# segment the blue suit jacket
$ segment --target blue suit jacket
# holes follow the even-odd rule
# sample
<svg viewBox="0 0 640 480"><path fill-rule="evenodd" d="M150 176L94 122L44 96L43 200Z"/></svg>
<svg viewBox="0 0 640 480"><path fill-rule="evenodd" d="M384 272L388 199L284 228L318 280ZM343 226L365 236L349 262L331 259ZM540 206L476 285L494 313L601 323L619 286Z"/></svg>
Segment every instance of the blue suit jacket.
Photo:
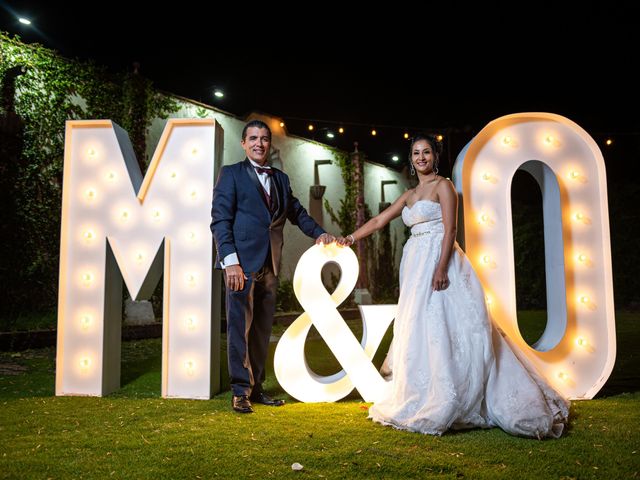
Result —
<svg viewBox="0 0 640 480"><path fill-rule="evenodd" d="M288 175L275 168L273 177L276 192L277 210L272 214L269 210L262 187L255 171L249 160L245 160L222 168L213 193L212 216L211 228L217 250L216 267L221 269L220 260L235 252L244 271L248 274L259 271L265 263L270 246L274 273L279 274L283 243L283 229L287 218L309 237L316 238L325 232L307 212L292 192Z"/></svg>

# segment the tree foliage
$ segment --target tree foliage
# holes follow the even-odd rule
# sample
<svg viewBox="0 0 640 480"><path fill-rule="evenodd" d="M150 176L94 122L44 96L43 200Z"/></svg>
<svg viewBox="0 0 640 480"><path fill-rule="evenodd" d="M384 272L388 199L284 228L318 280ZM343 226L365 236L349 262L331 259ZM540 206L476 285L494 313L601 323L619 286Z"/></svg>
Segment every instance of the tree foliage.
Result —
<svg viewBox="0 0 640 480"><path fill-rule="evenodd" d="M391 234L389 225L380 232L365 239L366 245L369 278L370 292L376 302L394 303L397 299L398 274L395 264L396 243L391 240ZM356 212L357 190L354 178L354 166L348 154L341 152L336 152L336 162L340 168L345 190L344 197L339 201L340 207L336 211L325 198L324 206L333 222L339 226L341 235L345 236L353 232L356 226ZM372 217L370 207L365 203L365 221ZM333 282L337 286L337 277Z"/></svg>
<svg viewBox="0 0 640 480"><path fill-rule="evenodd" d="M144 138L153 118L165 118L170 113L177 110L177 104L173 99L154 90L151 82L136 73L110 74L102 67L61 58L56 52L36 44L24 44L0 31L0 81L4 92L11 90L5 88L6 72L18 66L22 71L15 81L15 112L21 121L21 143L18 154L13 158L2 158L3 163L12 163L14 174L12 178L0 178L0 189L10 194L14 201L15 214L10 218L3 215L2 230L11 233L3 237L3 258L0 268L0 287L11 301L2 303L1 307L3 315L13 315L27 311L53 309L57 300L57 287L65 120L106 118L112 120L129 132L143 172L147 165ZM0 128L5 128L8 119L13 112L1 111L0 116L5 121L0 124Z"/></svg>

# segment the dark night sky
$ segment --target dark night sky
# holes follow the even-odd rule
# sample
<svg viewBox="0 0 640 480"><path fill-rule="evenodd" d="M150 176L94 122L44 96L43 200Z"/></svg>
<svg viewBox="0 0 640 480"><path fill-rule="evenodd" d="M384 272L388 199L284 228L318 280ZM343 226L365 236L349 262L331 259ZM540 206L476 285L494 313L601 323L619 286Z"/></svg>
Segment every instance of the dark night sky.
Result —
<svg viewBox="0 0 640 480"><path fill-rule="evenodd" d="M352 151L354 139L372 160L390 164L391 153L406 159L408 144L402 138L402 132L428 131L449 134L445 157L451 161L476 132L493 119L506 114L528 111L546 111L566 116L586 129L600 144L611 173L630 165L635 170L640 151L640 89L637 75L633 75L638 54L623 47L636 40L635 28L627 34L623 24L612 23L627 17L620 7L609 7L608 17L585 27L584 35L565 32L585 23L537 25L537 32L518 31L519 26L492 38L482 37L483 44L466 41L467 49L452 49L453 28L445 42L435 42L431 48L403 47L405 54L379 55L380 48L396 50L392 45L368 44L364 35L357 50L317 42L307 44L308 38L270 27L258 11L239 16L226 16L208 12L168 12L167 7L148 7L142 12L113 7L114 3L80 3L71 15L71 3L18 1L0 3L0 30L19 34L24 41L41 43L70 58L91 59L115 72L130 69L133 62L140 62L142 73L161 89L210 104L241 116L255 109L284 118L291 133L309 136L305 129L307 120L315 120L316 127L336 129L341 123L348 131L344 137L328 141L320 130L317 139ZM246 36L241 33L251 21L263 22L262 36ZM10 12L30 17L37 28L19 26ZM424 44L443 37L418 23L426 32ZM236 35L220 31L221 21L238 27ZM214 86L224 89L226 97L219 101L211 95ZM615 144L606 150L602 141L612 134ZM367 132L374 127L380 134L374 139ZM449 174L451 166L445 163L442 173ZM405 21L410 21L410 12L404 12ZM326 24L324 36L331 36ZM149 18L151 10L157 17Z"/></svg>

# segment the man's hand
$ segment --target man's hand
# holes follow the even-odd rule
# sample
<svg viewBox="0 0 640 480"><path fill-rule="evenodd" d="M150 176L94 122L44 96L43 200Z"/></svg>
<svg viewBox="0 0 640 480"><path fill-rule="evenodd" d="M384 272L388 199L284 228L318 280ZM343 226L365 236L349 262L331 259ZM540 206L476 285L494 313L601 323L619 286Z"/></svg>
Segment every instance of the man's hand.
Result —
<svg viewBox="0 0 640 480"><path fill-rule="evenodd" d="M231 265L225 268L225 273L226 287L234 291L238 291L244 289L244 284L246 277L242 268L240 265Z"/></svg>
<svg viewBox="0 0 640 480"><path fill-rule="evenodd" d="M329 244L335 241L335 237L333 235L326 233L322 233L316 240L316 245L321 243L325 245Z"/></svg>

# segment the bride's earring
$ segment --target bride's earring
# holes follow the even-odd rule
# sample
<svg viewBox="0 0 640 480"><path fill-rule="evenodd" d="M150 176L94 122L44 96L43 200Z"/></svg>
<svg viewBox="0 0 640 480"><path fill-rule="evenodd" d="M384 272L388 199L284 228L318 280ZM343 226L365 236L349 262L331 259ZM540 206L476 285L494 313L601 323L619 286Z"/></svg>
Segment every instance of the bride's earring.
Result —
<svg viewBox="0 0 640 480"><path fill-rule="evenodd" d="M433 171L437 175L439 171L437 167L436 165Z"/></svg>
<svg viewBox="0 0 640 480"><path fill-rule="evenodd" d="M415 175L415 170L413 164L414 163L410 163L410 173L411 175Z"/></svg>

